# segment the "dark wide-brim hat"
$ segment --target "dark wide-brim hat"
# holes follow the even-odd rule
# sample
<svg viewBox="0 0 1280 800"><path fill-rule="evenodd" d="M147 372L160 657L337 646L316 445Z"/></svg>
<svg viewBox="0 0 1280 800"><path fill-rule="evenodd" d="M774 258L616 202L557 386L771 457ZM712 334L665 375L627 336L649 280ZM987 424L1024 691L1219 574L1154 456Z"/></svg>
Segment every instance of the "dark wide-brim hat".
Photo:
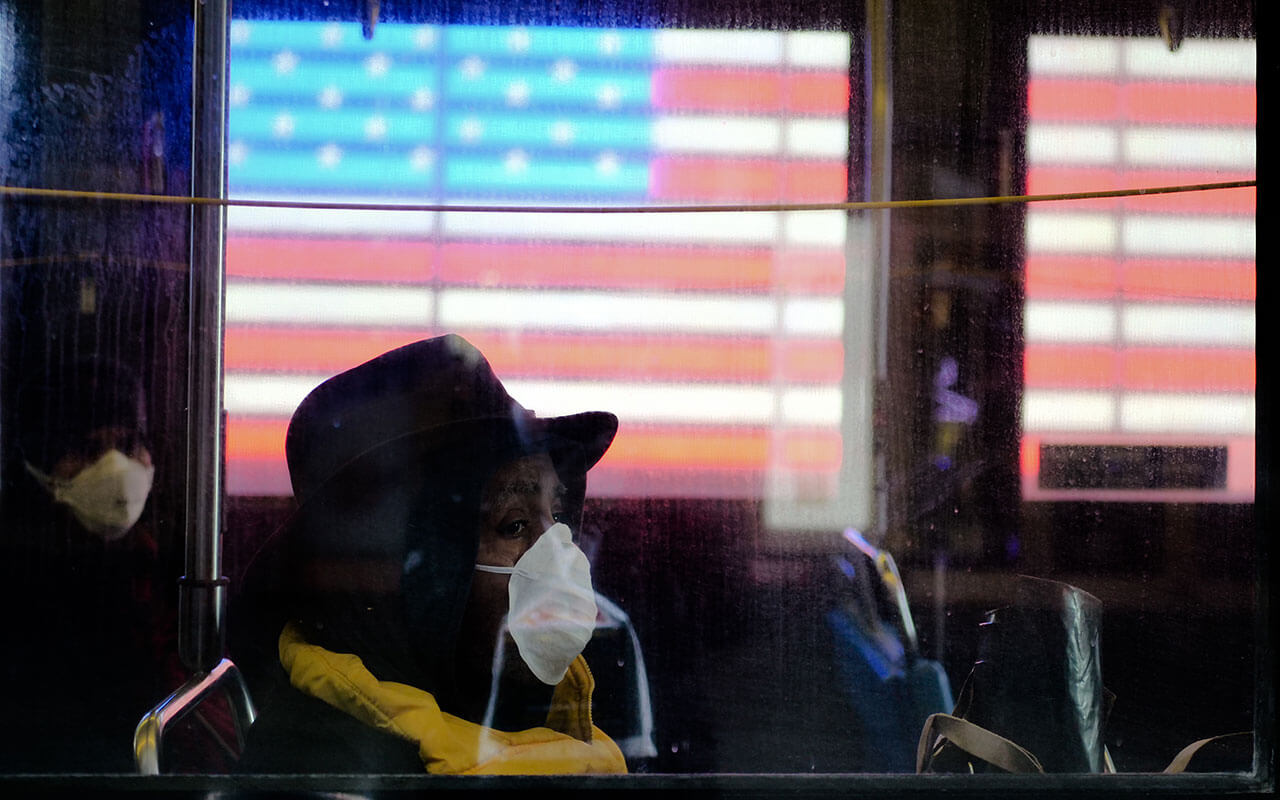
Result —
<svg viewBox="0 0 1280 800"><path fill-rule="evenodd" d="M419 341L388 352L324 381L303 400L291 419L284 446L295 498L301 507L342 477L362 470L380 472L406 465L401 460L460 458L480 463L493 456L546 451L555 457L572 453L573 467L584 472L598 462L612 442L619 422L614 414L596 411L556 417L539 417L510 396L482 353L463 337L452 334Z"/></svg>

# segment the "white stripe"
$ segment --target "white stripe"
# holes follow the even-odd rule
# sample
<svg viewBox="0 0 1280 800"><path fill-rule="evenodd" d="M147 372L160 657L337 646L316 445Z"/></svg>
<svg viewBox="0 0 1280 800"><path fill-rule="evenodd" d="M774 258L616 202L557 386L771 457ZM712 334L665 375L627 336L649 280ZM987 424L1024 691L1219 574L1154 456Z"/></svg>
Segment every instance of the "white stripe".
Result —
<svg viewBox="0 0 1280 800"><path fill-rule="evenodd" d="M1116 74L1120 63L1119 43L1115 38L1076 36L1030 36L1028 43L1028 70L1031 75L1108 76Z"/></svg>
<svg viewBox="0 0 1280 800"><path fill-rule="evenodd" d="M531 329L578 331L683 331L705 333L771 333L777 328L777 308L772 298L723 295L634 294L558 291L518 291L475 289L445 289L440 292L438 319L442 328L479 327L516 330Z"/></svg>
<svg viewBox="0 0 1280 800"><path fill-rule="evenodd" d="M1215 39L1192 37L1184 38L1177 51L1171 52L1160 38L1127 39L1124 44L1124 66L1129 75L1144 78L1152 77L1196 81L1226 80L1251 83L1256 81L1256 41L1244 39Z"/></svg>
<svg viewBox="0 0 1280 800"><path fill-rule="evenodd" d="M1038 253L1113 253L1118 242L1117 220L1111 215L1104 213L1074 212L1058 210L1033 205L1026 211L1026 247L1029 252Z"/></svg>
<svg viewBox="0 0 1280 800"><path fill-rule="evenodd" d="M1042 343L1059 342L1070 343L1093 342L1111 342L1115 339L1117 327L1115 310L1113 306L1103 303L1038 301L1028 301L1025 308L1024 319L1025 338L1028 343Z"/></svg>
<svg viewBox="0 0 1280 800"><path fill-rule="evenodd" d="M226 411L231 415L273 416L289 418L307 395L331 375L278 375L246 374L230 371L225 376L223 388L223 401Z"/></svg>
<svg viewBox="0 0 1280 800"><path fill-rule="evenodd" d="M232 280L227 282L225 305L227 323L246 325L275 323L305 325L390 326L427 325L432 320L433 292L430 288L242 282Z"/></svg>
<svg viewBox="0 0 1280 800"><path fill-rule="evenodd" d="M621 383L520 380L506 381L507 389L518 402L542 416L558 416L590 409L607 409L625 422L709 423L722 424L770 424L776 414L774 393L768 387L705 384L653 383Z"/></svg>
<svg viewBox="0 0 1280 800"><path fill-rule="evenodd" d="M849 135L847 121L834 119L801 118L788 121L786 125L786 151L790 155L803 158L844 158L848 152Z"/></svg>
<svg viewBox="0 0 1280 800"><path fill-rule="evenodd" d="M447 212L442 220L443 231L450 237L560 241L573 240L642 243L659 242L773 244L778 234L781 218L774 212L719 212L668 214L639 214L529 213Z"/></svg>
<svg viewBox="0 0 1280 800"><path fill-rule="evenodd" d="M843 394L840 388L835 386L824 387L797 387L786 389L783 393L781 403L782 421L786 424L802 424L836 426L840 424L842 416Z"/></svg>
<svg viewBox="0 0 1280 800"><path fill-rule="evenodd" d="M797 67L813 69L838 69L846 72L850 63L851 47L851 36L841 32L817 31L799 31L785 34L785 57L788 64Z"/></svg>
<svg viewBox="0 0 1280 800"><path fill-rule="evenodd" d="M783 56L783 38L781 34L764 31L681 30L673 29L663 29L654 34L654 51L656 61L673 64L713 64L766 65L781 64Z"/></svg>
<svg viewBox="0 0 1280 800"><path fill-rule="evenodd" d="M787 300L784 304L782 314L784 332L793 335L839 337L844 328L844 304L842 299L837 297L828 298L803 298Z"/></svg>
<svg viewBox="0 0 1280 800"><path fill-rule="evenodd" d="M848 219L845 212L834 210L785 212L782 218L784 239L788 244L795 245L839 249L843 248L847 237Z"/></svg>
<svg viewBox="0 0 1280 800"><path fill-rule="evenodd" d="M438 320L443 327L474 327L521 330L530 329L579 331L620 330L703 333L771 334L777 330L778 307L773 297L743 295L575 292L571 291L521 291L474 289L445 289L440 292ZM803 297L784 300L781 306L782 329L786 334L839 337L843 329L844 315L843 301L837 297Z"/></svg>
<svg viewBox="0 0 1280 800"><path fill-rule="evenodd" d="M1107 392L1060 391L1027 389L1023 395L1022 424L1024 432L1073 431L1109 431L1114 425L1116 413L1114 396Z"/></svg>
<svg viewBox="0 0 1280 800"><path fill-rule="evenodd" d="M1248 170L1256 169L1256 133L1255 129L1227 128L1132 127L1123 133L1125 160L1129 165L1152 166L1167 168L1194 168Z"/></svg>
<svg viewBox="0 0 1280 800"><path fill-rule="evenodd" d="M1193 433L1243 435L1252 435L1255 431L1256 408L1254 396L1237 394L1176 394L1151 393L1147 394L1127 394L1121 398L1121 425L1124 431L1162 433Z"/></svg>
<svg viewBox="0 0 1280 800"><path fill-rule="evenodd" d="M1206 305L1148 304L1127 304L1122 312L1121 325L1124 342L1131 344L1156 345L1190 345L1253 348L1256 341L1256 316L1253 308Z"/></svg>
<svg viewBox="0 0 1280 800"><path fill-rule="evenodd" d="M789 425L838 425L840 420L841 394L839 387L801 388L785 390L780 400L770 387L760 385L609 382L514 379L504 381L508 390L524 407L533 409L541 416L557 416L595 409L607 409L628 423L698 423L724 425L769 425L779 421ZM327 379L329 375L270 375L229 372L224 382L224 406L232 415L289 417L314 388Z"/></svg>
<svg viewBox="0 0 1280 800"><path fill-rule="evenodd" d="M1117 161L1120 151L1118 134L1114 128L1097 125L1056 124L1036 122L1028 126L1026 147L1028 162L1033 165L1056 164L1081 165L1111 165Z"/></svg>
<svg viewBox="0 0 1280 800"><path fill-rule="evenodd" d="M1206 217L1163 215L1127 215L1123 220L1122 235L1125 254L1133 255L1198 256L1225 258L1254 258L1256 251L1256 224L1253 218L1227 217Z"/></svg>
<svg viewBox="0 0 1280 800"><path fill-rule="evenodd" d="M780 404L772 388L756 385L659 383L616 383L592 381L550 381L513 379L505 382L510 394L524 406L533 409L539 416L559 416L591 409L606 409L615 414L625 423L698 423L723 425L746 424L775 424L781 406L781 423L793 425L830 425L839 423L841 402L839 388L789 390L783 394Z"/></svg>
<svg viewBox="0 0 1280 800"><path fill-rule="evenodd" d="M232 206L227 209L227 225L230 230L237 232L305 234L324 235L375 235L409 237L420 237L432 235L437 227L437 213L420 211L278 208ZM237 195L235 199L255 199L282 202L320 203L325 202L395 204L395 200L386 197L374 198L334 198L318 196L251 196Z"/></svg>
<svg viewBox="0 0 1280 800"><path fill-rule="evenodd" d="M675 117L661 117L655 120L652 128L653 144L660 151L670 153L710 153L768 155L776 154L781 150L782 128L779 120L766 118L723 116L679 116Z"/></svg>

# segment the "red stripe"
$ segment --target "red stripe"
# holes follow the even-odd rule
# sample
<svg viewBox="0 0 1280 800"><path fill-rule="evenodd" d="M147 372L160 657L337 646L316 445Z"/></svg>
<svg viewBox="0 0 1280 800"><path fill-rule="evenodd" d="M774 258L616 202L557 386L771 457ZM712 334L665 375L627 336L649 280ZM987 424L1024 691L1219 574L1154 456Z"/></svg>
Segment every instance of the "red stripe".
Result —
<svg viewBox="0 0 1280 800"><path fill-rule="evenodd" d="M428 282L433 278L436 249L431 241L386 240L370 238L344 238L272 237L235 234L226 238L226 275L234 277L269 278L326 281Z"/></svg>
<svg viewBox="0 0 1280 800"><path fill-rule="evenodd" d="M1026 260L1025 295L1027 299L1094 299L1111 297L1115 294L1118 281L1118 265L1114 259L1100 256L1057 256L1029 255Z"/></svg>
<svg viewBox="0 0 1280 800"><path fill-rule="evenodd" d="M803 294L842 294L844 285L845 262L843 253L837 250L787 247L774 251L774 287L784 293Z"/></svg>
<svg viewBox="0 0 1280 800"><path fill-rule="evenodd" d="M1105 388L1115 384L1118 373L1118 357L1114 349L1102 347L1041 345L1027 344L1024 356L1024 384L1030 388Z"/></svg>
<svg viewBox="0 0 1280 800"><path fill-rule="evenodd" d="M770 286L773 254L769 249L653 246L529 245L474 243L450 243L442 246L439 275L443 282L458 285L518 287L522 286L649 289L719 289L764 290Z"/></svg>
<svg viewBox="0 0 1280 800"><path fill-rule="evenodd" d="M1025 477L1038 477L1040 470L1040 454L1039 450L1040 442L1036 437L1024 437L1021 442L1020 453L1020 461L1021 475Z"/></svg>
<svg viewBox="0 0 1280 800"><path fill-rule="evenodd" d="M1118 261L1108 257L1032 255L1026 261L1025 296L1029 299L1102 299L1122 296L1127 299L1185 299L1239 302L1253 302L1256 298L1256 267L1253 261L1158 259Z"/></svg>
<svg viewBox="0 0 1280 800"><path fill-rule="evenodd" d="M660 470L636 469L601 464L591 470L587 492L590 497L733 499L759 500L763 494L765 475L763 470L704 468L686 470L677 468ZM226 477L226 491L236 496L285 497L293 495L287 469L283 459L240 459L229 464Z"/></svg>
<svg viewBox="0 0 1280 800"><path fill-rule="evenodd" d="M1251 261L1176 260L1134 260L1123 263L1121 288L1128 299L1193 299L1250 302L1256 301L1256 264Z"/></svg>
<svg viewBox="0 0 1280 800"><path fill-rule="evenodd" d="M1129 389L1176 391L1216 391L1251 392L1256 389L1256 361L1253 351L1159 348L1126 349L1120 355L1120 381L1122 386Z"/></svg>
<svg viewBox="0 0 1280 800"><path fill-rule="evenodd" d="M846 114L849 108L850 86L847 74L831 72L781 74L773 71L712 68L661 68L653 73L651 101L654 108L665 111L764 112L789 112L809 114Z"/></svg>
<svg viewBox="0 0 1280 800"><path fill-rule="evenodd" d="M591 336L524 334L514 337L502 331L459 331L483 352L501 376L696 381L767 382L776 378L789 383L838 383L842 375L843 351L839 341L790 339L775 343L765 338L666 337L629 335ZM228 371L333 374L432 333L346 330L307 330L256 326L248 328L230 327L225 334L225 364Z"/></svg>
<svg viewBox="0 0 1280 800"><path fill-rule="evenodd" d="M1127 84L1122 91L1122 104L1128 119L1146 123L1183 123L1203 125L1257 126L1257 94L1255 86L1206 83L1165 83L1145 82Z"/></svg>
<svg viewBox="0 0 1280 800"><path fill-rule="evenodd" d="M844 202L849 194L847 168L842 162L784 162L723 158L662 158L650 163L650 197L663 201L744 202Z"/></svg>
<svg viewBox="0 0 1280 800"><path fill-rule="evenodd" d="M1191 185L1253 179L1255 175L1191 170L1124 170L1099 167L1056 167L1036 166L1027 170L1027 194L1044 195ZM1071 200L1068 208L1077 209L1174 213L1197 213L1253 216L1256 212L1256 188L1239 188L1111 198Z"/></svg>
<svg viewBox="0 0 1280 800"><path fill-rule="evenodd" d="M1026 171L1026 193L1032 195L1043 195L1113 190L1130 187L1123 185L1120 170L1103 167L1066 167L1032 166ZM1092 208L1118 208L1118 200L1107 199L1103 200L1070 200L1070 208L1083 207L1086 203Z"/></svg>
<svg viewBox="0 0 1280 800"><path fill-rule="evenodd" d="M839 251L827 249L790 249L779 251L765 248L578 245L531 245L455 242L437 246L433 243L329 238L317 239L275 239L267 237L231 236L228 240L228 275L233 277L292 280L423 284L435 279L451 285L497 287L669 289L765 291L777 284L792 292L838 293L843 289L844 259ZM434 271L418 265L433 261Z"/></svg>
<svg viewBox="0 0 1280 800"><path fill-rule="evenodd" d="M1257 112L1256 88L1251 85L1216 83L1164 82L1138 82L1130 83L1070 78L1038 78L1028 81L1027 104L1029 118L1035 121L1078 122L1124 122L1140 124L1178 124L1256 126Z"/></svg>
<svg viewBox="0 0 1280 800"><path fill-rule="evenodd" d="M1027 90L1027 112L1030 120L1074 121L1097 120L1110 120L1117 117L1119 110L1119 88L1114 82L1097 80L1036 78L1028 81Z"/></svg>
<svg viewBox="0 0 1280 800"><path fill-rule="evenodd" d="M632 470L679 470L687 472L703 469L728 470L763 470L770 462L771 448L779 447L783 462L793 469L824 471L838 468L841 455L841 438L835 431L807 430L787 430L774 434L764 428L696 426L647 426L623 425L600 466ZM231 471L240 462L277 462L284 467L284 440L289 420L282 418L244 418L233 416L227 421L226 452Z"/></svg>
<svg viewBox="0 0 1280 800"><path fill-rule="evenodd" d="M1256 362L1253 352L1247 350L1188 348L1131 348L1120 350L1091 346L1037 345L1027 345L1024 360L1025 385L1030 388L1066 388L1089 389L1114 388L1134 391L1231 392L1250 392L1256 389Z"/></svg>

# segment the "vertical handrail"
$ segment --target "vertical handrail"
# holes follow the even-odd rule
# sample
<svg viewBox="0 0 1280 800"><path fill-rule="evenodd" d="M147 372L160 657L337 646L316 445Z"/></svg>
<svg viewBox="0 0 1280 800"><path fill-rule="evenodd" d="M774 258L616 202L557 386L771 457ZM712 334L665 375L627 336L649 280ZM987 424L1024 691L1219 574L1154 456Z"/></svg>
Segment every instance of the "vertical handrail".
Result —
<svg viewBox="0 0 1280 800"><path fill-rule="evenodd" d="M864 56L864 81L870 101L864 141L865 153L865 199L869 201L888 201L892 199L893 72L892 67L892 0L865 0L866 24ZM874 275L877 303L875 310L875 390L873 403L880 406L886 401L885 392L888 381L888 342L891 247L891 210L886 208L868 212L871 216L872 257L876 266ZM875 499L876 539L882 543L888 541L888 469L884 444L876 442L875 471L876 494ZM878 430L872 433L878 439L885 433Z"/></svg>
<svg viewBox="0 0 1280 800"><path fill-rule="evenodd" d="M208 672L222 659L226 580L221 574L222 464L222 350L224 281L225 207L204 204L192 207L189 294L186 534L185 567L179 590L179 654L185 666L196 674ZM192 95L192 193L194 197L226 198L226 169L225 154L229 17L227 0L196 0L194 7L194 41Z"/></svg>

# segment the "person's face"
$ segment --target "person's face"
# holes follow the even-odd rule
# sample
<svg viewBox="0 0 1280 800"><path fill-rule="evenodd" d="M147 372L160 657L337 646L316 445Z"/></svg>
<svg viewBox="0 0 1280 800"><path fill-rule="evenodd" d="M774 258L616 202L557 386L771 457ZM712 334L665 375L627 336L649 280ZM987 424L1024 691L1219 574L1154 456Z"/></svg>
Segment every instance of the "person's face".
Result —
<svg viewBox="0 0 1280 800"><path fill-rule="evenodd" d="M530 548L539 536L555 523L563 520L566 489L561 482L548 455L543 453L516 459L506 463L491 476L482 493L478 537L477 563L510 568Z"/></svg>
<svg viewBox="0 0 1280 800"><path fill-rule="evenodd" d="M481 501L476 564L512 567L544 532L556 522L565 521L565 490L548 455L544 453L525 457L508 462L493 473L484 488ZM487 689L497 635L508 609L508 575L476 571L473 575L469 602L464 620L461 647L462 668Z"/></svg>
<svg viewBox="0 0 1280 800"><path fill-rule="evenodd" d="M52 477L65 480L72 478L87 467L92 465L108 452L114 449L148 467L152 466L152 456L135 430L126 426L103 426L87 434L79 446L62 456L53 466L51 472Z"/></svg>

